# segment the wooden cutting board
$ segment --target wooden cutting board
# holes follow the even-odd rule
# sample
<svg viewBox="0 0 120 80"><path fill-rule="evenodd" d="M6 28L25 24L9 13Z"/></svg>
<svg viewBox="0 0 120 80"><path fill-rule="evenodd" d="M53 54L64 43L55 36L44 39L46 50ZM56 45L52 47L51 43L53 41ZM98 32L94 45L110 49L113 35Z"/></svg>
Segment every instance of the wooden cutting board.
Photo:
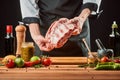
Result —
<svg viewBox="0 0 120 80"><path fill-rule="evenodd" d="M65 65L69 64L67 65L71 64L75 65L78 64L76 65L81 64L86 64L87 62L87 57L50 57L52 60L53 65L54 64L58 64L63 65L61 64ZM92 52L92 54L97 55L97 52Z"/></svg>
<svg viewBox="0 0 120 80"><path fill-rule="evenodd" d="M50 57L52 61L52 64L59 64L63 65L68 64L75 64L73 65L78 64L86 64L87 62L87 57Z"/></svg>

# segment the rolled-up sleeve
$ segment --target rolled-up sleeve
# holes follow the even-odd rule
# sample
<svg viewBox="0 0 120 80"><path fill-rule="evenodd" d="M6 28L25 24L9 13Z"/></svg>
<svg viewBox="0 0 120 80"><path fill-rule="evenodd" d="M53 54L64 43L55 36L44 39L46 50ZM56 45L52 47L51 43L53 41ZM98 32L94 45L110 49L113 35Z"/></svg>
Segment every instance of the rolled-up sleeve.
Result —
<svg viewBox="0 0 120 80"><path fill-rule="evenodd" d="M21 12L23 20L24 23L28 24L33 22L37 22L38 24L39 20L39 8L37 4L38 0L20 0L20 4Z"/></svg>
<svg viewBox="0 0 120 80"><path fill-rule="evenodd" d="M83 4L82 8L85 9L83 8L88 8L92 11L97 12L99 11L99 7L101 3L101 0L83 0Z"/></svg>

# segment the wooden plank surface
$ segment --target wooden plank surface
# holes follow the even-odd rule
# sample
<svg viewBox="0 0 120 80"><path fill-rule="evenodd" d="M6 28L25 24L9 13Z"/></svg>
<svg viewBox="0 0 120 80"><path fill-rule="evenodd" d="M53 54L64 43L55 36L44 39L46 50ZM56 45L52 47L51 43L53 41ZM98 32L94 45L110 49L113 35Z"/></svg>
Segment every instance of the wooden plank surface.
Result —
<svg viewBox="0 0 120 80"><path fill-rule="evenodd" d="M2 79L9 80L11 79L14 80L12 79L17 80L24 80L28 79L33 80L37 79L46 80L59 80L63 79L68 80L77 80L82 79L82 80L86 79L90 80L91 78L91 74L84 68L79 68L78 65L52 65L49 67L35 68L29 67L31 68L15 68L9 69L5 67L0 67L0 80ZM87 77L83 77L86 75L87 75Z"/></svg>
<svg viewBox="0 0 120 80"><path fill-rule="evenodd" d="M0 80L29 80L27 79L32 80L37 80L35 79L44 80L63 80L61 79L68 80L94 80L92 79L96 80L100 80L104 79L105 80L120 80L120 71L114 71L110 70L112 71L108 70L107 71L103 70L95 70L92 68L81 68L77 66L79 65L52 65L49 67L35 68L31 67L27 68L15 68L9 69L5 67L4 66L0 67Z"/></svg>
<svg viewBox="0 0 120 80"><path fill-rule="evenodd" d="M61 79L68 80L104 80L102 79L107 80L120 80L120 71L114 71L106 70L108 71L102 70L95 70L92 68L81 68L77 66L80 64L86 64L87 62L87 58L85 57L51 57L53 65L52 63L52 65L48 67L36 68L31 67L25 68L10 68L12 69L7 68L4 66L0 66L0 80L63 80Z"/></svg>
<svg viewBox="0 0 120 80"><path fill-rule="evenodd" d="M120 80L120 71L109 71L111 70L104 71L106 70L98 71L92 71L94 70L90 71L90 72L94 77L95 80L97 79L98 80L104 80L102 79L107 80L112 80L110 79L115 80Z"/></svg>

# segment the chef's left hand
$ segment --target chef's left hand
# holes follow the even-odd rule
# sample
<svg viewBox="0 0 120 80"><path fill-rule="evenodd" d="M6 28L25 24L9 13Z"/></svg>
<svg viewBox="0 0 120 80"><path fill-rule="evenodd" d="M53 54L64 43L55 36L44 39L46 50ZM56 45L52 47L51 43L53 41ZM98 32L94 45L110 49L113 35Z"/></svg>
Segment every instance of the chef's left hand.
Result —
<svg viewBox="0 0 120 80"><path fill-rule="evenodd" d="M74 24L75 28L72 34L73 35L75 35L80 34L80 33L82 30L83 23L80 19L79 17L75 17L71 19L66 23L70 24Z"/></svg>

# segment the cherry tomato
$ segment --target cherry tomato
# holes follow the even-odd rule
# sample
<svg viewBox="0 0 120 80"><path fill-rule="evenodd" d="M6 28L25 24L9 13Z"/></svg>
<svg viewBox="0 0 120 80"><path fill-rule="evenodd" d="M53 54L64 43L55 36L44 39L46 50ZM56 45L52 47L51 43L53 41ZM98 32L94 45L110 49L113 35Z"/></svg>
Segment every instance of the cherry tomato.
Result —
<svg viewBox="0 0 120 80"><path fill-rule="evenodd" d="M120 59L116 58L118 59L114 59L115 64L116 63L120 63Z"/></svg>
<svg viewBox="0 0 120 80"><path fill-rule="evenodd" d="M110 59L106 56L105 56L101 58L101 62L110 62Z"/></svg>
<svg viewBox="0 0 120 80"><path fill-rule="evenodd" d="M48 66L51 65L52 62L50 58L46 57L48 58L44 58L42 59L42 63L44 66Z"/></svg>
<svg viewBox="0 0 120 80"><path fill-rule="evenodd" d="M15 67L15 63L14 60L10 59L6 62L5 66L8 68L14 68Z"/></svg>
<svg viewBox="0 0 120 80"><path fill-rule="evenodd" d="M27 61L29 62L26 62L24 63L25 67L32 67L33 66L33 62Z"/></svg>
<svg viewBox="0 0 120 80"><path fill-rule="evenodd" d="M120 60L119 58L119 62L120 64Z"/></svg>

